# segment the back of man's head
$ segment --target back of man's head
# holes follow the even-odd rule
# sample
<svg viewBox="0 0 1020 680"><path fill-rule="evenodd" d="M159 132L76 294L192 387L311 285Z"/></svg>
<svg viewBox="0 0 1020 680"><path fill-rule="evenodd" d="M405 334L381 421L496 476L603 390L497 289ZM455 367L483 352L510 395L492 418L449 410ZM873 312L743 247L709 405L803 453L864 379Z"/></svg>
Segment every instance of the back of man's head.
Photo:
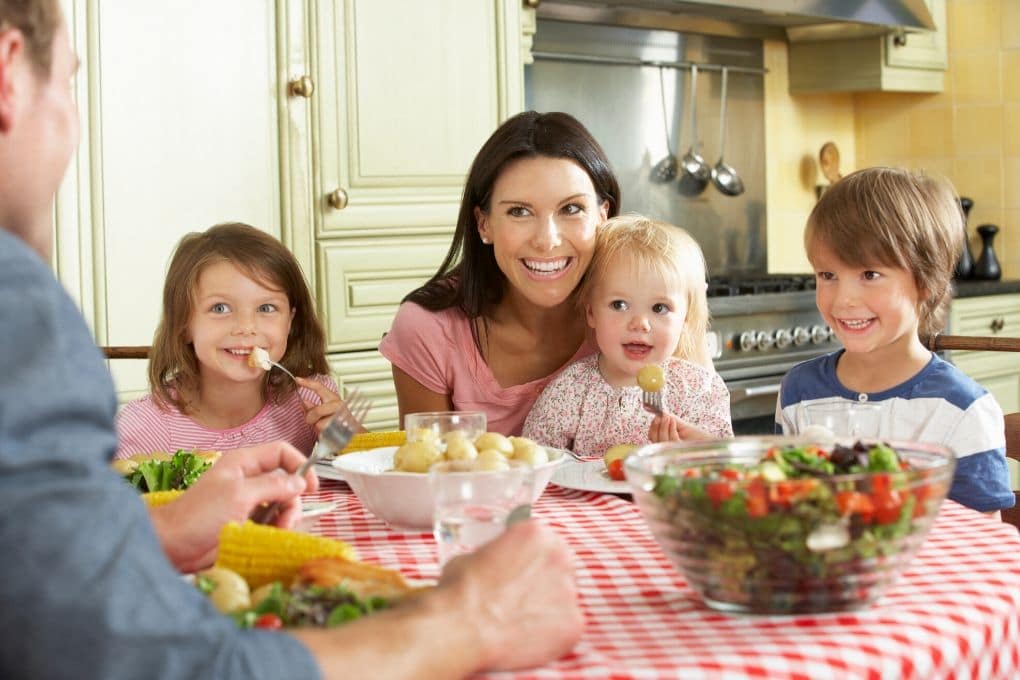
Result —
<svg viewBox="0 0 1020 680"><path fill-rule="evenodd" d="M62 14L58 0L0 0L0 31L16 29L24 36L26 52L31 62L43 76L48 76L52 63L52 47L54 36L62 21Z"/></svg>

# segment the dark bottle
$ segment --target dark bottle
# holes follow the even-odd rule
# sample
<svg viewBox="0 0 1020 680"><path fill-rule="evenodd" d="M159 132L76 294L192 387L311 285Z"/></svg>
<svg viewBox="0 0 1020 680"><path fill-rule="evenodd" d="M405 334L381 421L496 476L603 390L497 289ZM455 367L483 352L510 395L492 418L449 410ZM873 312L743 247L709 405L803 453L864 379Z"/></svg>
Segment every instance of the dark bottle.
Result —
<svg viewBox="0 0 1020 680"><path fill-rule="evenodd" d="M963 224L963 242L961 254L954 271L955 278L960 279L968 279L973 275L974 263L969 246L967 226L967 221L971 210L973 206L973 200L962 196L959 200L964 217Z"/></svg>
<svg viewBox="0 0 1020 680"><path fill-rule="evenodd" d="M973 270L973 278L987 280L997 280L1001 278L1001 269L993 248L993 240L999 230L997 226L992 224L985 224L976 228L982 239L982 250Z"/></svg>

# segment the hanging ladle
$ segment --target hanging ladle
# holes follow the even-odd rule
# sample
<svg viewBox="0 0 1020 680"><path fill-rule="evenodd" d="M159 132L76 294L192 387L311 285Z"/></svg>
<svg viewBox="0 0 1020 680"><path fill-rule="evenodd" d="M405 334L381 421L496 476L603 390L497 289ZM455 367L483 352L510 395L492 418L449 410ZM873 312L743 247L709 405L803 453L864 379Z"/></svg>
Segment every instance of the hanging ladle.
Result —
<svg viewBox="0 0 1020 680"><path fill-rule="evenodd" d="M696 119L696 90L698 69L697 65L691 64L691 92L690 96L691 116L691 146L682 159L681 165L689 184L693 184L691 193L700 193L704 188L711 177L711 169L702 156L698 154L696 149L698 142Z"/></svg>
<svg viewBox="0 0 1020 680"><path fill-rule="evenodd" d="M652 180L659 183L668 183L677 177L678 160L673 152L673 148L670 138L669 127L670 119L667 113L663 68L661 65L659 71L660 96L662 109L665 138L667 146L667 155L652 168Z"/></svg>
<svg viewBox="0 0 1020 680"><path fill-rule="evenodd" d="M735 170L724 162L726 126L728 68L722 67L720 125L720 157L711 172L712 181L718 190L727 196L736 196L744 192L745 188L741 179Z"/></svg>

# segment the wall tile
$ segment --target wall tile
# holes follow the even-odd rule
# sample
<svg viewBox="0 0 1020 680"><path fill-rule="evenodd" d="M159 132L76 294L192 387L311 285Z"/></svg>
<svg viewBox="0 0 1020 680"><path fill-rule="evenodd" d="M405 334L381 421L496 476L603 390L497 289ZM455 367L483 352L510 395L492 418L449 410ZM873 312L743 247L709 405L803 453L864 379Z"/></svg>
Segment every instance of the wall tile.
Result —
<svg viewBox="0 0 1020 680"><path fill-rule="evenodd" d="M1005 210L999 236L1000 243L996 248L997 255L1003 270L1004 278L1015 278L1020 276L1020 210Z"/></svg>
<svg viewBox="0 0 1020 680"><path fill-rule="evenodd" d="M1020 0L1001 0L1001 39L1003 48L1020 48Z"/></svg>
<svg viewBox="0 0 1020 680"><path fill-rule="evenodd" d="M1003 152L1008 155L1020 154L1020 103L1016 104L1005 104L1003 107Z"/></svg>
<svg viewBox="0 0 1020 680"><path fill-rule="evenodd" d="M957 156L967 156L979 154L1001 154L1002 142L1002 106L997 105L957 106L954 124L955 133L955 152Z"/></svg>
<svg viewBox="0 0 1020 680"><path fill-rule="evenodd" d="M1008 209L1020 209L1020 155L1015 156L1007 156L1004 160L1003 206Z"/></svg>
<svg viewBox="0 0 1020 680"><path fill-rule="evenodd" d="M1001 61L1002 83L1003 101L1020 102L1020 48L1017 49L1005 50L1001 53ZM1020 37L1020 18L1019 16L1014 31Z"/></svg>
<svg viewBox="0 0 1020 680"><path fill-rule="evenodd" d="M910 146L910 155L915 158L947 156L952 152L953 144L953 110L947 107L937 109L919 108L912 110L909 114Z"/></svg>
<svg viewBox="0 0 1020 680"><path fill-rule="evenodd" d="M953 58L953 71L949 74L954 86L954 98L955 102L974 103L1000 102L1001 88L1000 52L996 50L964 51Z"/></svg>
<svg viewBox="0 0 1020 680"><path fill-rule="evenodd" d="M910 154L910 136L909 113L892 108L866 108L857 110L858 152L862 162L866 159L905 157ZM868 165L872 164L869 160Z"/></svg>
<svg viewBox="0 0 1020 680"><path fill-rule="evenodd" d="M972 49L998 49L1001 45L1002 30L1001 25L1001 0L948 0L947 8L948 42L949 49L954 51Z"/></svg>
<svg viewBox="0 0 1020 680"><path fill-rule="evenodd" d="M990 158L955 158L953 165L952 180L960 194L972 197L975 201L975 214L979 210L998 210L1002 203L1002 160L998 156Z"/></svg>

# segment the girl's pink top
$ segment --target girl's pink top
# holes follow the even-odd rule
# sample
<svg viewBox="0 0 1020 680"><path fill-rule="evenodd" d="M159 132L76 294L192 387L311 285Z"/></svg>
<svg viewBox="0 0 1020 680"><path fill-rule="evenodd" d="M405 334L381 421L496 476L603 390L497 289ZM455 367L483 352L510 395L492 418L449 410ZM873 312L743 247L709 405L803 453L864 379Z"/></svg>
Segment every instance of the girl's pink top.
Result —
<svg viewBox="0 0 1020 680"><path fill-rule="evenodd" d="M299 387L278 404L270 398L252 419L237 427L223 430L213 429L200 424L172 406L166 411L159 409L151 394L126 404L117 415L118 447L114 458L126 458L134 454L160 451L172 453L180 449L229 450L279 440L287 441L306 455L310 453L317 438L317 431L305 421L306 412L302 400L317 404L322 400L314 391ZM317 375L311 377L334 392L338 391L335 381L329 376Z"/></svg>
<svg viewBox="0 0 1020 680"><path fill-rule="evenodd" d="M524 435L544 445L569 449L584 456L602 456L609 447L619 444L647 445L650 424L654 416L642 407L640 387L613 387L606 382L599 371L596 353L569 366L544 391L527 418L523 431ZM718 437L732 436L728 391L721 377L712 370L682 359L670 359L664 365L663 406L682 421Z"/></svg>
<svg viewBox="0 0 1020 680"><path fill-rule="evenodd" d="M563 368L548 376L522 384L503 387L496 380L475 344L468 318L459 310L455 308L434 312L410 302L404 302L399 308L390 330L380 343L379 350L391 363L433 392L450 395L455 410L478 410L487 413L487 430L509 435L519 435L528 412L544 388ZM592 354L595 348L584 342L570 361Z"/></svg>

